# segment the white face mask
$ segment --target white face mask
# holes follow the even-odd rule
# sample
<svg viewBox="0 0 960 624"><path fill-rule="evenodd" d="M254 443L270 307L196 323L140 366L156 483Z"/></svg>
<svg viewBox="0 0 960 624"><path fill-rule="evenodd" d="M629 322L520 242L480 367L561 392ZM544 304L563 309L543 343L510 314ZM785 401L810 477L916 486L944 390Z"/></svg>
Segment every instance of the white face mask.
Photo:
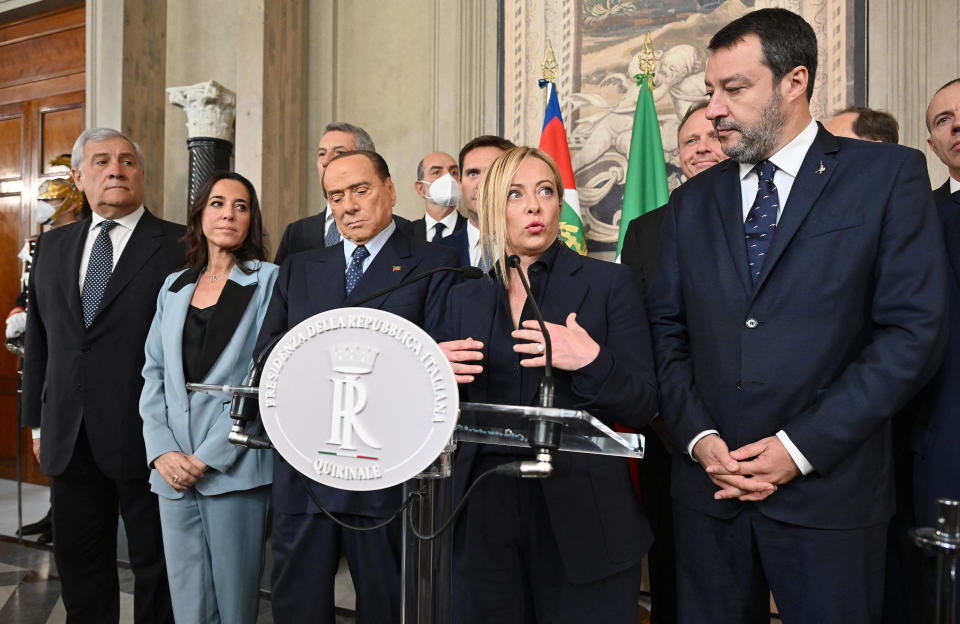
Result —
<svg viewBox="0 0 960 624"><path fill-rule="evenodd" d="M430 185L426 198L435 204L441 206L452 207L457 205L461 196L459 183L452 175L448 173L433 181L432 183L421 180L422 183Z"/></svg>
<svg viewBox="0 0 960 624"><path fill-rule="evenodd" d="M35 216L37 224L42 225L46 224L53 216L59 206L54 206L43 200L38 200L35 212Z"/></svg>

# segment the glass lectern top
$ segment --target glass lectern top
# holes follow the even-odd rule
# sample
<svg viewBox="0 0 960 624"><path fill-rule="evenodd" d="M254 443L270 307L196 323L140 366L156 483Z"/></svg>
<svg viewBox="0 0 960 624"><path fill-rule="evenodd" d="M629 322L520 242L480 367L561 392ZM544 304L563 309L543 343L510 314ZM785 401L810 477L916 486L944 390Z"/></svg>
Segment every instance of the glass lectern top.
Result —
<svg viewBox="0 0 960 624"><path fill-rule="evenodd" d="M455 432L455 439L459 442L481 443L529 448L527 431L530 419L549 420L563 425L563 433L559 450L564 451L638 458L643 458L645 439L640 434L615 431L587 412L570 409L460 402L460 420Z"/></svg>

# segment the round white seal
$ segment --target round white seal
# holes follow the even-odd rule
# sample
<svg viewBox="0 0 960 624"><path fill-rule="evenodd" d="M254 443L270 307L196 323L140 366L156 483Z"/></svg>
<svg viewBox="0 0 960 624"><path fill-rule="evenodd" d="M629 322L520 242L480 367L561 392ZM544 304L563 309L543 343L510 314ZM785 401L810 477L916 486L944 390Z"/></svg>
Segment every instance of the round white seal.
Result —
<svg viewBox="0 0 960 624"><path fill-rule="evenodd" d="M365 308L341 308L312 316L291 329L274 348L261 375L259 402L264 427L276 449L290 465L316 482L342 489L360 491L381 489L407 481L423 471L442 451L456 427L459 398L453 371L438 345L426 332L408 320L388 312Z"/></svg>

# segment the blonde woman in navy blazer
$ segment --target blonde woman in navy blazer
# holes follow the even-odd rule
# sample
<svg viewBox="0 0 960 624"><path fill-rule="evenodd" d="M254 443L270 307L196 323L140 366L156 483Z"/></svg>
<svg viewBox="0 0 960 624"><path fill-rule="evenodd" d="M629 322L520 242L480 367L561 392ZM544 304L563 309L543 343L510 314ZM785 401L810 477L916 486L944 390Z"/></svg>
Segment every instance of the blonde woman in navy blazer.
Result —
<svg viewBox="0 0 960 624"><path fill-rule="evenodd" d="M264 262L266 254L262 240L262 221L255 191L250 182L236 173L217 172L203 183L189 212L186 238L188 268L167 278L159 294L156 313L146 343L145 382L140 403L151 488L159 497L162 532L175 620L183 623L251 623L256 622L272 471L272 453L238 447L228 443L230 397L187 392L185 382L242 384L252 360L254 346L276 278L278 266Z"/></svg>

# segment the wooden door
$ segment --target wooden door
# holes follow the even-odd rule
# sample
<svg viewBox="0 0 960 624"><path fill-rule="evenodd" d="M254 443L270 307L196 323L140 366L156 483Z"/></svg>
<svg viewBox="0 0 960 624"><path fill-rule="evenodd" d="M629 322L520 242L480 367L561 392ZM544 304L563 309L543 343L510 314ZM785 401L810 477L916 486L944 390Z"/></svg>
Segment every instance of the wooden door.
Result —
<svg viewBox="0 0 960 624"><path fill-rule="evenodd" d="M27 238L40 232L34 218L37 188L46 179L69 176L69 168L50 166L50 160L69 151L84 125L84 6L80 4L0 24L0 132L0 317L5 317L20 292L20 263L16 255ZM0 349L0 478L14 478L16 474L17 416L17 359L5 349ZM47 483L32 456L30 431L18 432L24 450L21 465L25 480L36 483Z"/></svg>

